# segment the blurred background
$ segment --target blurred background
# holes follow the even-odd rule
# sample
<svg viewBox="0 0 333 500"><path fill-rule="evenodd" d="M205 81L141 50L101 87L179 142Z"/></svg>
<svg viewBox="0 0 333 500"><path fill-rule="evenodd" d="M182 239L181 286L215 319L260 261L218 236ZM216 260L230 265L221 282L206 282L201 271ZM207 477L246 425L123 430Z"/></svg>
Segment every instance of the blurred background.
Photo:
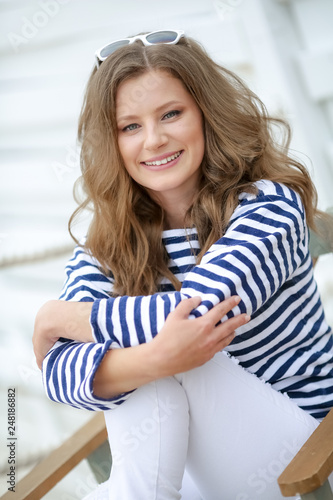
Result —
<svg viewBox="0 0 333 500"><path fill-rule="evenodd" d="M75 207L72 195L73 182L79 175L79 150L76 143L76 127L85 84L94 62L93 55L96 49L112 40L140 32L168 28L182 29L202 43L214 59L239 74L262 99L271 113L287 118L293 130L292 152L308 166L317 188L320 208L325 209L332 206L333 172L333 0L139 0L0 0L0 111L0 312L0 469L0 495L7 490L6 475L8 471L7 426L7 393L9 388L16 389L17 443L18 480L52 449L61 443L77 428L91 417L91 413L77 410L51 402L45 397L39 370L34 361L31 339L36 312L46 300L58 297L64 278L64 268L74 245L67 233L67 221ZM82 463L47 495L46 499L69 500L80 499L96 485L87 463ZM315 272L329 322L333 326L333 258L329 255L319 259ZM84 234L87 221L82 221L76 234Z"/></svg>

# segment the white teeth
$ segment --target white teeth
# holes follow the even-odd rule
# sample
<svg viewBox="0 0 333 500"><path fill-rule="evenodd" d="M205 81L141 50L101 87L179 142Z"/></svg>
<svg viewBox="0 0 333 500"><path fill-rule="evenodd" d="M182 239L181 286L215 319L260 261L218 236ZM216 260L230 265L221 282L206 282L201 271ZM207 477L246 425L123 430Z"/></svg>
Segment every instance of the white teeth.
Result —
<svg viewBox="0 0 333 500"><path fill-rule="evenodd" d="M160 161L147 162L143 162L148 166L159 166L167 163L179 157L181 153L182 152L179 152L172 155Z"/></svg>

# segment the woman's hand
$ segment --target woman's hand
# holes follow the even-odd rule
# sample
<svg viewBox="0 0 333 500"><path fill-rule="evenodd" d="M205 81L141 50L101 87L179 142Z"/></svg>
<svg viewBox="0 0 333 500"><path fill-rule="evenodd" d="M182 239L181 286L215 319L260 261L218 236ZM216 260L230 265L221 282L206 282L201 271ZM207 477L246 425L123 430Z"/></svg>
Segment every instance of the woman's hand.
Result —
<svg viewBox="0 0 333 500"><path fill-rule="evenodd" d="M35 321L34 331L32 340L37 363L40 369L41 368L43 360L47 353L58 339L62 337L83 342L94 342L90 321L90 316L93 302L68 302L56 300L51 300L42 306L38 312Z"/></svg>
<svg viewBox="0 0 333 500"><path fill-rule="evenodd" d="M250 319L248 315L242 314L232 318L216 326L216 325L225 315L229 311L239 303L239 297L232 297L217 305L202 317L194 319L188 319L189 315L194 308L198 307L201 301L200 297L194 297L181 302L172 313L168 316L164 326L158 334L151 342L132 347L121 349L112 349L107 352L95 374L94 383L94 395L107 399L135 389L154 380L193 369L208 361L231 342L234 337L234 330L243 325Z"/></svg>
<svg viewBox="0 0 333 500"><path fill-rule="evenodd" d="M213 307L209 312L198 318L188 319L189 313L200 304L200 297L195 297L182 301L173 312L169 314L163 327L152 343L155 348L155 354L159 371L159 376L168 376L187 371L202 365L208 361L218 352L224 349L233 339L237 328L245 324L250 320L250 316L244 314L238 315L217 325L222 318L241 301L238 296L233 296Z"/></svg>

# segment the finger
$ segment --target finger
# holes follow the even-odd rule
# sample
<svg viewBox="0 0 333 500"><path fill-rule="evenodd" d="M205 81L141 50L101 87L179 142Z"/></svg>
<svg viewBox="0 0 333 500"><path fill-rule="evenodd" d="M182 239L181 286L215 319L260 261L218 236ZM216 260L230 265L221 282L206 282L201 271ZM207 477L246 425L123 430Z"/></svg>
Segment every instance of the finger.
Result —
<svg viewBox="0 0 333 500"><path fill-rule="evenodd" d="M246 314L242 314L237 316L236 316L227 320L221 324L220 324L214 329L213 334L218 342L219 341L227 337L231 334L238 328L249 322L250 316Z"/></svg>
<svg viewBox="0 0 333 500"><path fill-rule="evenodd" d="M229 334L229 335L225 337L216 344L217 350L216 348L216 352L222 351L222 350L230 344L235 337L236 334L235 331L234 331Z"/></svg>
<svg viewBox="0 0 333 500"><path fill-rule="evenodd" d="M187 319L192 310L199 306L201 302L201 297L197 296L198 297L190 297L192 298L182 300L177 306L172 314L180 319Z"/></svg>
<svg viewBox="0 0 333 500"><path fill-rule="evenodd" d="M237 305L238 305L241 299L239 296L232 296L213 307L210 311L205 314L206 319L210 319L214 324L218 323L227 313Z"/></svg>

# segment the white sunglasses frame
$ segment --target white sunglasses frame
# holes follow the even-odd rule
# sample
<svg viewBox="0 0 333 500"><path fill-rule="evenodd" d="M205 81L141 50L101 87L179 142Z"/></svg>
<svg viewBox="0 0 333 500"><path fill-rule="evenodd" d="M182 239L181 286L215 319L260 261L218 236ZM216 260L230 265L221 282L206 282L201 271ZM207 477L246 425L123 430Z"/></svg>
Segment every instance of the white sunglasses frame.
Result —
<svg viewBox="0 0 333 500"><path fill-rule="evenodd" d="M159 30L150 32L143 35L137 35L133 37L125 38L116 40L109 43L98 49L95 53L95 61L97 69L99 68L103 61L105 61L113 52L112 52L105 57L100 56L101 52L109 46L117 43L122 41L126 41L130 42L126 45L129 45L133 43L137 40L141 40L142 43L146 46L157 45L161 44L172 45L176 45L181 38L185 37L185 33L183 30L165 29L163 30ZM147 37L154 34L162 33L165 32L173 32L177 34L175 40L168 42L164 42L152 43L147 40ZM119 49L124 47L119 47L114 50L114 52Z"/></svg>

